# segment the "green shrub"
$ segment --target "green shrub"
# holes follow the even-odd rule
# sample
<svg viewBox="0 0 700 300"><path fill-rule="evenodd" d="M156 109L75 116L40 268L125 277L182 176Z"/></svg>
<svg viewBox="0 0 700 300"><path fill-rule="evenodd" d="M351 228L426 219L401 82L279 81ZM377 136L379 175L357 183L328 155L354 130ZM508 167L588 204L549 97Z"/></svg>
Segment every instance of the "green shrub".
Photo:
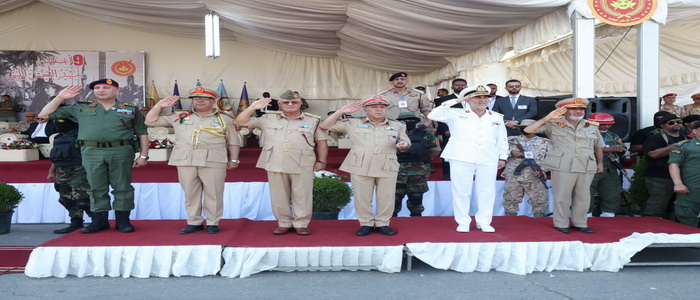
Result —
<svg viewBox="0 0 700 300"><path fill-rule="evenodd" d="M339 211L349 203L351 199L350 198L352 194L351 188L344 182L339 179L326 177L322 178L314 178L313 195L313 212L332 211Z"/></svg>
<svg viewBox="0 0 700 300"><path fill-rule="evenodd" d="M25 196L20 192L13 186L6 183L0 183L0 212L10 212L14 210L18 205Z"/></svg>

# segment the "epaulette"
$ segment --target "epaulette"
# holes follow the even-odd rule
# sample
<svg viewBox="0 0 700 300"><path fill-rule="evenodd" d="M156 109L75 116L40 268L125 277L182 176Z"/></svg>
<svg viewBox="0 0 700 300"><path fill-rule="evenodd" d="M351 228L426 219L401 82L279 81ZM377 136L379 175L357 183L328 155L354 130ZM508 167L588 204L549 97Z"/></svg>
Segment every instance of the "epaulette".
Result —
<svg viewBox="0 0 700 300"><path fill-rule="evenodd" d="M589 120L586 120L590 125L598 126L601 125L597 122Z"/></svg>
<svg viewBox="0 0 700 300"><path fill-rule="evenodd" d="M95 101L91 100L84 100L82 101L77 101L77 103L89 103L87 104L92 103Z"/></svg>
<svg viewBox="0 0 700 300"><path fill-rule="evenodd" d="M684 140L677 143L676 145L679 146L691 141L690 139L686 139L688 140Z"/></svg>
<svg viewBox="0 0 700 300"><path fill-rule="evenodd" d="M270 114L280 114L283 112L279 111L266 111L263 113Z"/></svg>
<svg viewBox="0 0 700 300"><path fill-rule="evenodd" d="M127 106L131 106L134 107L136 106L130 103L123 103L123 105Z"/></svg>
<svg viewBox="0 0 700 300"><path fill-rule="evenodd" d="M235 118L232 114L232 113L225 111L221 111L220 109L219 113L221 113L221 114L226 116L232 119L236 119Z"/></svg>
<svg viewBox="0 0 700 300"><path fill-rule="evenodd" d="M319 119L321 119L321 117L320 116L308 113L305 112L304 115L307 116Z"/></svg>
<svg viewBox="0 0 700 300"><path fill-rule="evenodd" d="M505 115L498 112L489 111L495 113L500 116L502 117Z"/></svg>

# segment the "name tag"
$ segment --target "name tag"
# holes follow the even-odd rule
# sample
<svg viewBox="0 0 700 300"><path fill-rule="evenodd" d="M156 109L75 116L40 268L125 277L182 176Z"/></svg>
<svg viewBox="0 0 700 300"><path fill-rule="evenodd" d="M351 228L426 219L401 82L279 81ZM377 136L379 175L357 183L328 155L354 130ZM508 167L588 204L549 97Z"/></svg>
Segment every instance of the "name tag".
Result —
<svg viewBox="0 0 700 300"><path fill-rule="evenodd" d="M96 109L82 109L79 111L84 112L96 112Z"/></svg>
<svg viewBox="0 0 700 300"><path fill-rule="evenodd" d="M534 159L534 155L532 151L524 151L523 154L524 154L524 158L529 159Z"/></svg>
<svg viewBox="0 0 700 300"><path fill-rule="evenodd" d="M517 105L517 109L527 109L527 105Z"/></svg>
<svg viewBox="0 0 700 300"><path fill-rule="evenodd" d="M408 106L407 101L405 100L402 100L398 101L398 104L399 108L407 108Z"/></svg>
<svg viewBox="0 0 700 300"><path fill-rule="evenodd" d="M369 126L365 124L361 124L357 126L360 128L369 128Z"/></svg>

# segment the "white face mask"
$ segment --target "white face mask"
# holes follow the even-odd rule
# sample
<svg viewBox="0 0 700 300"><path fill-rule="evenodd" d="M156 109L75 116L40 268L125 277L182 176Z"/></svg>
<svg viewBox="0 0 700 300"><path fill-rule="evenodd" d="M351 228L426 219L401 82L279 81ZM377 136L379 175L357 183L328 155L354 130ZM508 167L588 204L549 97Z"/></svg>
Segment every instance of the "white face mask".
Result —
<svg viewBox="0 0 700 300"><path fill-rule="evenodd" d="M579 121L583 119L583 116L577 116L579 117L573 116L569 116L568 119L572 121Z"/></svg>

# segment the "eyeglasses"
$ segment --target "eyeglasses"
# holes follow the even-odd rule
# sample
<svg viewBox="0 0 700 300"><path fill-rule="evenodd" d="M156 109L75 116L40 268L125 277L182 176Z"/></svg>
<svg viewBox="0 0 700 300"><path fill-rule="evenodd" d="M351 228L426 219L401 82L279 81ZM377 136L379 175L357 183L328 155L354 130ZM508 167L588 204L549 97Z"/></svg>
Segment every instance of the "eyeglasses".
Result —
<svg viewBox="0 0 700 300"><path fill-rule="evenodd" d="M289 106L294 105L301 104L301 101L281 101L279 102L281 105L285 105Z"/></svg>
<svg viewBox="0 0 700 300"><path fill-rule="evenodd" d="M216 100L212 98L202 97L195 97L191 99L194 101L199 101L212 100Z"/></svg>
<svg viewBox="0 0 700 300"><path fill-rule="evenodd" d="M513 85L509 86L505 86L508 88L519 88L522 86L520 85Z"/></svg>
<svg viewBox="0 0 700 300"><path fill-rule="evenodd" d="M664 124L671 125L681 125L682 123L682 121L680 120L676 121L669 121Z"/></svg>

